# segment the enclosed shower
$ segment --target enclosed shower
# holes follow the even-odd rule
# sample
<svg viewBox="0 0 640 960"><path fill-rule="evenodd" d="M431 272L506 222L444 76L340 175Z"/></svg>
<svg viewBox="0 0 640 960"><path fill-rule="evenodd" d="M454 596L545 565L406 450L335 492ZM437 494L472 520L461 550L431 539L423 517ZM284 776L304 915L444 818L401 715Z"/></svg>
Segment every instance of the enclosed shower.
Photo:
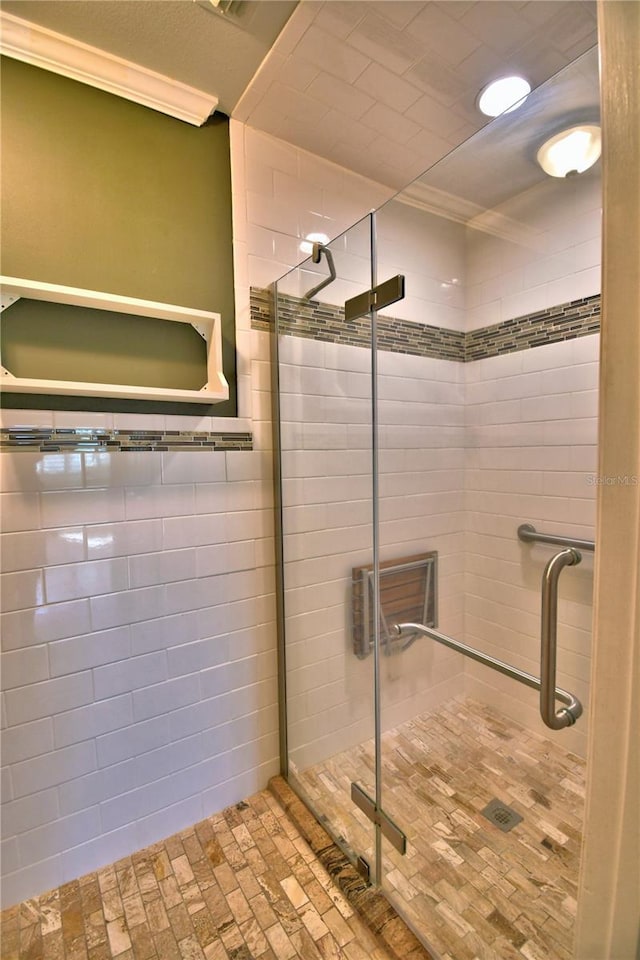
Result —
<svg viewBox="0 0 640 960"><path fill-rule="evenodd" d="M364 876L376 883L433 954L450 960L571 958L584 799L595 509L600 282L601 185L598 164L579 174L550 178L535 160L540 145L566 127L598 123L598 56L594 49L528 96L516 109L496 119L382 207L359 222L278 281L273 292L277 455L280 481L282 766L287 779Z"/></svg>

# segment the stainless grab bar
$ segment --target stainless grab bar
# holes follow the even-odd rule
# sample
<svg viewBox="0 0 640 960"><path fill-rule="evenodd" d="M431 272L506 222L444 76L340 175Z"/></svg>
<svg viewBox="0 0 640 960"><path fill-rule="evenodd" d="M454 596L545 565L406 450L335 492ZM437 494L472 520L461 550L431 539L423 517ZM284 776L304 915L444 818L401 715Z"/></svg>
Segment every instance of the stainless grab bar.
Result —
<svg viewBox="0 0 640 960"><path fill-rule="evenodd" d="M522 541L528 543L539 543L569 547L590 551L594 551L595 547L594 541L587 540L576 538L565 537L557 535L539 533L532 524L524 523L519 526L517 532L518 538Z"/></svg>
<svg viewBox="0 0 640 960"><path fill-rule="evenodd" d="M580 563L582 558L579 552L573 548L568 548L556 554L546 565L542 579L541 636L541 661L540 714L545 724L552 729L559 729L574 724L582 712L582 705L577 699L574 704L555 712L555 700L557 693L555 686L556 674L557 606L558 580L563 567Z"/></svg>
<svg viewBox="0 0 640 960"><path fill-rule="evenodd" d="M428 637L435 641L536 690L542 691L542 684L540 679L530 674L480 651L424 625L413 623L394 624L393 629L400 638L406 632L416 632ZM558 712L567 717L562 726L568 726L573 725L582 713L582 706L579 700L572 694L557 686L553 692L556 699L565 704L565 709Z"/></svg>

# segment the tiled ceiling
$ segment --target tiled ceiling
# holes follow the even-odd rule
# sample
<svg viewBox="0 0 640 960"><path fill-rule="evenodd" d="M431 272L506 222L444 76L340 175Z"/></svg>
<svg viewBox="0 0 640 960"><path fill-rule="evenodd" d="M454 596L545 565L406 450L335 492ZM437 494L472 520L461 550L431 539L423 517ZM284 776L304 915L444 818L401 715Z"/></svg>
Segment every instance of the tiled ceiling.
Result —
<svg viewBox="0 0 640 960"><path fill-rule="evenodd" d="M460 149L455 150L416 181L411 191L415 196L420 185L442 192L442 199L454 196L468 205L466 211L475 217L481 209L488 210L495 208L505 200L549 179L536 160L537 151L544 142L560 131L577 124L599 122L599 81L597 48L592 48L531 94L517 110L499 117ZM580 176L582 180L600 175L600 164Z"/></svg>
<svg viewBox="0 0 640 960"><path fill-rule="evenodd" d="M488 122L474 105L480 89L495 77L518 71L536 87L596 44L596 8L589 0L478 0L430 0L302 0L234 111L236 118L382 183L399 189Z"/></svg>
<svg viewBox="0 0 640 960"><path fill-rule="evenodd" d="M307 0L235 0L230 18L216 13L211 0L1 0L2 9L217 96L221 111L392 188L401 188L487 123L474 104L480 88L497 76L514 71L524 74L536 87L596 44L596 4L589 0ZM567 116L576 105L565 103ZM591 107L597 112L597 90Z"/></svg>

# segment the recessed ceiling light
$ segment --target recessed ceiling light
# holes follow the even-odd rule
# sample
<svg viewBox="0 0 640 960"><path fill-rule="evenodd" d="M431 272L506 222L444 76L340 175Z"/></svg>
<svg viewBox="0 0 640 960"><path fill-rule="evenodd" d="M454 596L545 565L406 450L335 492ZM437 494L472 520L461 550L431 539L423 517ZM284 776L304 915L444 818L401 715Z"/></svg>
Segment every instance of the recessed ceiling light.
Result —
<svg viewBox="0 0 640 960"><path fill-rule="evenodd" d="M305 236L305 240L301 242L299 248L302 253L309 255L313 252L313 243L327 244L329 241L328 235L321 233L311 233Z"/></svg>
<svg viewBox="0 0 640 960"><path fill-rule="evenodd" d="M517 76L507 76L492 82L481 91L478 98L478 107L482 113L491 117L495 117L504 113L508 113L518 108L524 101L531 90L531 86L524 78Z"/></svg>
<svg viewBox="0 0 640 960"><path fill-rule="evenodd" d="M537 153L537 161L545 172L552 177L562 178L581 173L592 167L601 155L601 133L599 125L579 125L567 129L557 134L544 143Z"/></svg>

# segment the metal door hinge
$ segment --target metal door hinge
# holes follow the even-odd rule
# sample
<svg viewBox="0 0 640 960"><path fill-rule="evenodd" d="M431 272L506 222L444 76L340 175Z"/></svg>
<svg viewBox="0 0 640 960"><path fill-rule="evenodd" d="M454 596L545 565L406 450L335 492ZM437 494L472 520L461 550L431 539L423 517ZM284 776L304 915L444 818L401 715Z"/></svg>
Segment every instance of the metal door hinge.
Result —
<svg viewBox="0 0 640 960"><path fill-rule="evenodd" d="M372 311L378 311L391 304L405 298L405 276L397 275L371 289L345 302L345 319L349 321L354 320Z"/></svg>
<svg viewBox="0 0 640 960"><path fill-rule="evenodd" d="M376 806L375 802L358 784L351 782L351 799L373 823L380 827L383 834L401 855L406 855L406 835L382 809Z"/></svg>
<svg viewBox="0 0 640 960"><path fill-rule="evenodd" d="M368 882L370 882L370 867L368 863L362 856L358 856L356 862L355 867L358 873Z"/></svg>

